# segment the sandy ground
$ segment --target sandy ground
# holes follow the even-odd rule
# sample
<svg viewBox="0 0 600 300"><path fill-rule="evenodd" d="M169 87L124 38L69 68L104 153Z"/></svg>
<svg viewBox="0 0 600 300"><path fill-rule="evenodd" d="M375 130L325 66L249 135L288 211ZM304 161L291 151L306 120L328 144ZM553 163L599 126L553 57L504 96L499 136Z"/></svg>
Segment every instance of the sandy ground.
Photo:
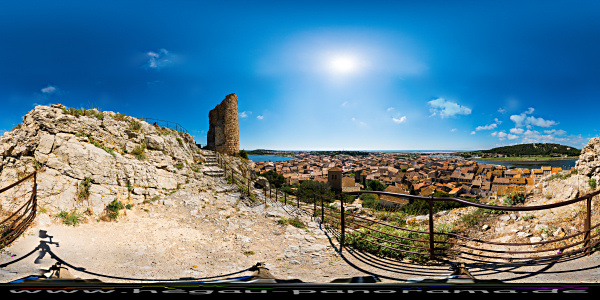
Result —
<svg viewBox="0 0 600 300"><path fill-rule="evenodd" d="M335 279L374 275L384 282L404 283L408 281L449 275L449 264L438 264L423 266L408 262L385 259L344 248L340 252L337 233L322 229L308 214L299 212L294 206L272 205L247 205L236 192L199 192L191 186L175 193L162 201L137 205L123 212L116 221L106 222L91 217L85 222L76 226L69 226L46 214L39 214L34 225L20 238L0 253L0 264L8 263L0 272L0 283L7 283L26 276L43 274L58 261L64 262L72 276L83 279L98 279L104 282L125 283L141 283L159 281L194 280L207 281L251 275L249 268L260 262L278 279L298 279L304 282L329 283ZM600 254L596 253L590 256L556 264L524 267L466 264L470 273L478 279L497 279L509 283L600 283ZM307 226L303 229L279 223L282 218L300 217Z"/></svg>

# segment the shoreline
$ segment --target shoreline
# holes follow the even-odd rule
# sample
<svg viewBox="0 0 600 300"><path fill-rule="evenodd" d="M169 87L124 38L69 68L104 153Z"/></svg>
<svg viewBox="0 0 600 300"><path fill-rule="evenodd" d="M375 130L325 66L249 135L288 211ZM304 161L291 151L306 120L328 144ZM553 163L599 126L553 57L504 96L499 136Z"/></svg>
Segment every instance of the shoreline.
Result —
<svg viewBox="0 0 600 300"><path fill-rule="evenodd" d="M472 158L468 158L468 160L474 160L493 161L497 161L508 162L512 161L519 162L529 162L552 161L569 160L578 159L578 157L516 157L494 158L478 158L470 157Z"/></svg>

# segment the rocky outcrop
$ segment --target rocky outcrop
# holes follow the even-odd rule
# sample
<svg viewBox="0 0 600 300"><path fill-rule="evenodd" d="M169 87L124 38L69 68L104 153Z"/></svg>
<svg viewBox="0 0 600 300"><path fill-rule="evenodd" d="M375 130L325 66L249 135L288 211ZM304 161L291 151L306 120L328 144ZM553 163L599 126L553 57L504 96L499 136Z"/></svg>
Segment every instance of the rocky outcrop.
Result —
<svg viewBox="0 0 600 300"><path fill-rule="evenodd" d="M190 135L167 128L156 126L135 118L112 112L102 112L95 110L79 110L69 109L60 105L38 106L24 116L23 123L0 138L0 181L4 187L38 168L38 204L46 210L55 211L76 209L98 214L113 200L134 204L153 199L178 188L191 180L199 180L205 177L202 170L207 151L199 149ZM0 194L0 203L5 208L10 207L17 189ZM90 196L78 197L82 188L86 188ZM87 188L80 183L90 181ZM32 189L27 184L24 189Z"/></svg>
<svg viewBox="0 0 600 300"><path fill-rule="evenodd" d="M600 179L600 137L596 137L591 139L586 146L582 149L581 154L576 164L576 168L579 174L593 178L597 180Z"/></svg>
<svg viewBox="0 0 600 300"><path fill-rule="evenodd" d="M538 186L543 196L548 199L563 200L568 200L583 196L592 191L590 184L590 179L600 182L600 137L596 138L592 138L582 150L578 160L576 162L574 172L570 170L566 170L559 174L553 174L545 176L540 182Z"/></svg>

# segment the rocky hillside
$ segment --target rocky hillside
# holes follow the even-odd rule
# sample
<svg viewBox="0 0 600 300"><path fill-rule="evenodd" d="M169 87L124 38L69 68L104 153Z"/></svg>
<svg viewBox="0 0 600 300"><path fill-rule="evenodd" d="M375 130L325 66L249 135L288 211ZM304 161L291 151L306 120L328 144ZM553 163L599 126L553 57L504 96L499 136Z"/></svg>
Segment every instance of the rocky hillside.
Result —
<svg viewBox="0 0 600 300"><path fill-rule="evenodd" d="M74 210L97 215L102 213L107 205L116 200L128 205L158 199L162 195L175 191L183 184L207 176L203 173L210 152L199 149L189 134L154 125L133 117L114 112L68 108L58 104L50 106L38 106L24 116L23 122L0 138L0 181L4 187L38 168L38 200L40 207L51 213ZM0 208L7 210L23 202L13 198L19 191L15 189L0 194ZM20 189L32 189L28 183Z"/></svg>

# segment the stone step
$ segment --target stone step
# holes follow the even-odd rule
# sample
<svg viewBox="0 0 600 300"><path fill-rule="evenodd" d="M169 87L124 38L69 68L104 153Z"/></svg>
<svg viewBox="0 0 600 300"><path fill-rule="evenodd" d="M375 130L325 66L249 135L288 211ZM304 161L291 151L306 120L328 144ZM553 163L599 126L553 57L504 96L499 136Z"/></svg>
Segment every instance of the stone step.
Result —
<svg viewBox="0 0 600 300"><path fill-rule="evenodd" d="M219 176L224 176L224 172L222 171L204 171L204 174L208 176L216 176L221 177Z"/></svg>

